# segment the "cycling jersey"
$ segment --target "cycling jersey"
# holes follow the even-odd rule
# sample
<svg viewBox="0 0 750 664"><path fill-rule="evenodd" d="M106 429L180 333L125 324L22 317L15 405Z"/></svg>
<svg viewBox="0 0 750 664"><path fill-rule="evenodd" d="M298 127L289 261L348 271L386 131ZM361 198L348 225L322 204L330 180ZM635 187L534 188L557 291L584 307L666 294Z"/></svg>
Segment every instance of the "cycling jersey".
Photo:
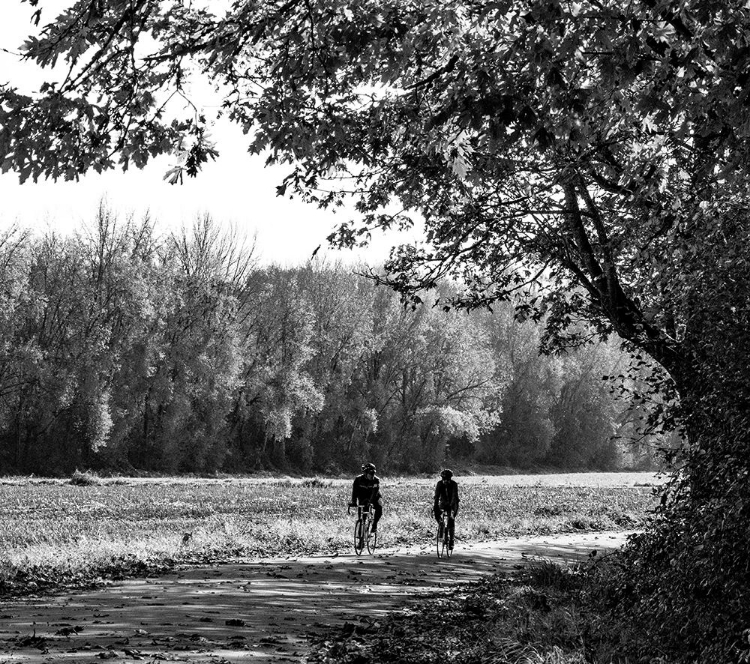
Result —
<svg viewBox="0 0 750 664"><path fill-rule="evenodd" d="M380 500L381 496L380 491L379 478L376 476L369 478L364 474L356 476L353 483L351 504L362 504L369 503L380 504Z"/></svg>
<svg viewBox="0 0 750 664"><path fill-rule="evenodd" d="M449 509L457 513L459 503L458 486L456 482L450 479L447 484L440 480L437 484L435 489L434 502L435 513L439 510L445 510Z"/></svg>

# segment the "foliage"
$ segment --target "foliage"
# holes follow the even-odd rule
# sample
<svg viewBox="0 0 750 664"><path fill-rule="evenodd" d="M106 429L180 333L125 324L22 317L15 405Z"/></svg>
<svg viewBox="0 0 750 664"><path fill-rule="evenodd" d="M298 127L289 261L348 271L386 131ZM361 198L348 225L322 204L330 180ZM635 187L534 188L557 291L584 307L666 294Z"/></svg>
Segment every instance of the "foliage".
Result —
<svg viewBox="0 0 750 664"><path fill-rule="evenodd" d="M587 647L584 621L578 609L577 595L584 582L581 570L565 568L548 563L530 563L525 570L515 577L497 574L465 587L419 601L418 606L376 621L364 616L359 624L348 623L340 630L324 637L310 656L308 661L330 664L358 662L398 662L404 664L492 663L497 662L519 664L582 664L601 654Z"/></svg>
<svg viewBox="0 0 750 664"><path fill-rule="evenodd" d="M748 257L734 255L738 248L746 245L749 229L736 218L719 225L727 243L728 260L717 262L716 254L694 252L690 259L691 269L700 270L704 280L689 293L695 307L694 327L706 329L700 345L695 349L699 388L684 402L692 443L683 460L685 471L667 486L655 527L637 539L604 583L606 605L641 627L647 634L646 644L658 643L679 662L705 661L710 662L746 661L748 657L747 625L750 618L745 600L748 592L747 562L750 552L746 535L748 518L748 432L750 425L747 406L750 400L743 362L750 350L746 326L750 324L745 285L750 283Z"/></svg>
<svg viewBox="0 0 750 664"><path fill-rule="evenodd" d="M609 373L632 360L609 345L580 349L563 358L539 356L535 326L514 321L511 306L499 306L495 312L444 312L436 308L404 309L396 295L340 266L319 261L295 268L257 267L250 249L234 233L221 231L208 216L167 237L158 238L153 221L120 220L102 205L92 226L68 238L10 230L0 250L8 286L4 295L0 383L0 469L64 475L79 467L126 472L132 468L168 472L233 472L275 467L334 474L358 468L366 456L392 470L431 471L444 464L481 462L509 466L557 465L578 469L623 467L596 451L612 444L618 421L635 403L629 395L608 394L596 370L578 374L575 366L594 367ZM585 416L580 414L581 399L560 400L573 385L587 395ZM539 429L545 430L544 446L530 444ZM580 426L565 429L566 417ZM523 417L535 403L534 418Z"/></svg>
<svg viewBox="0 0 750 664"><path fill-rule="evenodd" d="M601 334L613 329L654 356L683 388L679 349L686 312L681 306L683 255L697 245L696 230L711 246L718 240L709 220L741 209L746 128L741 98L731 92L743 81L742 28L749 19L743 3L715 6L705 0L693 0L676 13L660 1L623 6L619 3L502 2L484 6L465 1L442 5L400 2L348 4L335 2L268 4L237 2L221 17L202 7L144 0L135 7L117 1L93 8L80 1L24 44L24 57L48 68L63 57L73 69L64 81L27 95L3 86L3 167L25 175L74 176L79 172L112 167L115 152L123 166L169 150L183 154L189 172L207 158L201 116L173 122L166 106L169 92L186 93L186 83L197 71L223 85L226 114L251 134L251 149L293 166L283 187L325 205L337 203L346 192L353 190L364 226L344 226L338 238L343 244L367 235L369 228L408 224L414 212L424 218L429 245L397 252L389 264L389 282L409 294L435 284L436 277L451 273L464 281L468 290L454 299L470 305L504 299L511 290L527 291L526 313L548 307L549 343L554 347L577 318L588 319ZM351 178L344 191L321 186L330 179ZM52 155L46 149L54 135L61 147ZM406 212L394 214L387 206L397 200ZM72 141L69 130L78 120L81 128Z"/></svg>
<svg viewBox="0 0 750 664"><path fill-rule="evenodd" d="M552 313L548 321L552 346L578 317L590 320L599 334L612 329L650 353L682 383L678 349L686 312L681 306L683 256L698 246L696 231L712 246L718 240L709 220L741 208L746 131L741 96L733 94L747 56L740 46L748 11L741 2L720 5L694 0L676 12L656 1L624 6L619 3L501 2L486 6L464 1L443 5L399 2L348 4L335 2L268 4L237 2L221 17L202 7L144 0L134 7L118 1L94 8L80 1L26 42L23 56L47 68L64 58L72 69L64 81L27 95L2 87L4 166L25 176L75 177L76 173L113 167L116 153L124 166L170 150L184 155L186 171L195 171L207 157L202 115L174 122L167 106L169 93L187 94L187 81L199 72L223 85L226 114L251 134L251 149L294 167L283 187L325 205L338 202L346 191L322 189L324 180L348 177L365 225L343 227L340 242L357 241L373 228L409 222L409 214L419 213L425 221L429 245L394 254L387 281L412 294L445 273L463 278L468 290L457 299L468 304L489 303L529 284L526 312L533 315L543 303ZM407 213L394 215L387 206L397 199ZM54 155L47 150L53 136L60 144ZM571 278L582 290L568 289Z"/></svg>
<svg viewBox="0 0 750 664"><path fill-rule="evenodd" d="M748 478L747 432L750 427L747 411L750 398L743 364L749 348L747 293L745 288L750 282L747 257L734 254L750 240L744 219L729 217L715 228L727 241L725 262L716 252L691 250L687 269L701 273L701 281L688 290L694 313L691 324L700 343L693 348L696 371L696 388L683 397L684 420L690 434L690 448L678 457L684 468L665 489L656 521L623 555L620 566L608 571L602 584L606 607L641 628L641 642L652 648L662 648L673 662L723 662L744 661L748 658L747 625L750 618L745 600L748 592L747 560Z"/></svg>
<svg viewBox="0 0 750 664"><path fill-rule="evenodd" d="M76 469L76 470L72 475L70 479L70 484L77 486L91 486L100 484L101 480L96 474L87 471L82 472Z"/></svg>

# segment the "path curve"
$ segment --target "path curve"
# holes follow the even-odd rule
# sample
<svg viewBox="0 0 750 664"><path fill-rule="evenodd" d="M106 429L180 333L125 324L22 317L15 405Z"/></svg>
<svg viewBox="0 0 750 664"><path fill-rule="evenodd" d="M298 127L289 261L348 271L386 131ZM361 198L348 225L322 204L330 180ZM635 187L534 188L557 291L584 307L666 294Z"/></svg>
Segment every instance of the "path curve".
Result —
<svg viewBox="0 0 750 664"><path fill-rule="evenodd" d="M265 664L303 661L310 639L319 637L335 626L360 619L364 607L370 620L407 606L422 595L473 581L492 572L515 570L526 561L541 558L569 562L587 557L593 549L602 553L622 545L628 533L583 533L570 535L505 539L462 546L449 561L437 559L432 547L386 549L373 556L352 555L251 559L237 563L185 569L163 577L124 581L98 590L16 600L0 604L0 664L65 662L84 664L106 660L208 662L219 664L250 661Z"/></svg>

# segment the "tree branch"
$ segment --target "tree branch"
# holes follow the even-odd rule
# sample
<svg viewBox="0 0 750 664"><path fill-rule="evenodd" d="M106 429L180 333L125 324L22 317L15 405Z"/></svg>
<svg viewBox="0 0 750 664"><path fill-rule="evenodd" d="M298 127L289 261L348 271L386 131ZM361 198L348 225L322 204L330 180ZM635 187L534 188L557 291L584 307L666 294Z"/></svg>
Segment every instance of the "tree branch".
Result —
<svg viewBox="0 0 750 664"><path fill-rule="evenodd" d="M444 74L452 71L458 61L458 55L453 55L450 59L447 64L437 70L424 79L404 88L407 91L412 91L427 86Z"/></svg>

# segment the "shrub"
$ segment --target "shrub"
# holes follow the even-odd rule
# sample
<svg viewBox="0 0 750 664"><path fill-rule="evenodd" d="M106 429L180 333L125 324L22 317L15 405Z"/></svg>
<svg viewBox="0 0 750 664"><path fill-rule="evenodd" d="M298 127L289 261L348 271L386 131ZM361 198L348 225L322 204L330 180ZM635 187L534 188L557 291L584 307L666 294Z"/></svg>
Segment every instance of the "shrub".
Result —
<svg viewBox="0 0 750 664"><path fill-rule="evenodd" d="M325 488L331 486L332 482L329 480L324 480L316 477L316 478L305 479L301 483L303 487L308 488Z"/></svg>
<svg viewBox="0 0 750 664"><path fill-rule="evenodd" d="M70 484L78 486L84 486L101 485L101 480L97 475L89 471L80 472L77 468L72 475L69 482Z"/></svg>

